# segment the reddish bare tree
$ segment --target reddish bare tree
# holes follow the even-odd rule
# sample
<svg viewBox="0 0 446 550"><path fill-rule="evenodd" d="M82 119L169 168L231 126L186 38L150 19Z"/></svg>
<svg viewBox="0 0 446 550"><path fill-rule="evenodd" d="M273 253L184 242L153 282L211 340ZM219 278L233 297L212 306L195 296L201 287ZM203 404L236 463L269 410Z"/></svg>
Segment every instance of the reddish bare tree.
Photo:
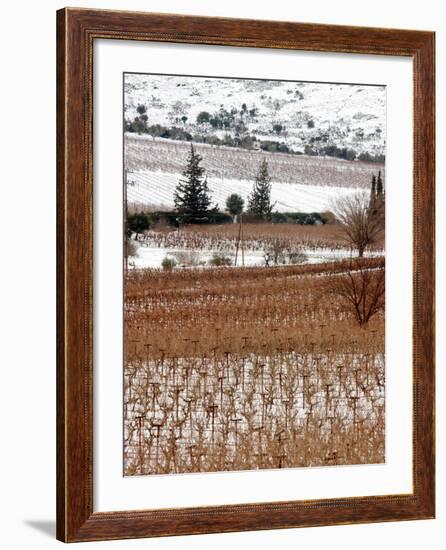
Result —
<svg viewBox="0 0 446 550"><path fill-rule="evenodd" d="M369 268L363 265L359 264L356 268L349 271L343 274L336 274L330 275L331 279L329 287L329 293L336 296L342 300L346 306L346 310L351 312L360 326L366 325L373 316L379 312L385 310L385 268Z"/></svg>
<svg viewBox="0 0 446 550"><path fill-rule="evenodd" d="M353 195L343 197L339 199L333 204L332 209L337 221L342 228L346 241L352 246L357 249L359 257L363 257L365 249L376 241L383 234L384 228L384 208L383 204L378 207L370 208L370 196L364 192L360 192Z"/></svg>

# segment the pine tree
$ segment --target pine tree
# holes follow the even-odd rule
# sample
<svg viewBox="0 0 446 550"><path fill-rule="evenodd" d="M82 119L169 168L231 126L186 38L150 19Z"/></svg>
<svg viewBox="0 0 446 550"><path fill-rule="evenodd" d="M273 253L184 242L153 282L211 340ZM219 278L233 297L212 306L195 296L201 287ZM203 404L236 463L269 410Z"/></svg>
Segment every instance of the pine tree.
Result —
<svg viewBox="0 0 446 550"><path fill-rule="evenodd" d="M192 144L186 167L183 173L183 177L179 182L174 193L174 203L182 222L187 223L199 222L204 221L209 213L209 209L211 202L207 179L204 175L204 169L201 165L202 158L195 150Z"/></svg>
<svg viewBox="0 0 446 550"><path fill-rule="evenodd" d="M370 194L370 208L373 208L375 204L376 198L376 177L374 174L372 177L371 191Z"/></svg>
<svg viewBox="0 0 446 550"><path fill-rule="evenodd" d="M272 210L274 206L271 202L271 180L268 171L268 165L266 159L263 160L256 177L252 192L248 200L248 208L251 213L268 219L271 215Z"/></svg>

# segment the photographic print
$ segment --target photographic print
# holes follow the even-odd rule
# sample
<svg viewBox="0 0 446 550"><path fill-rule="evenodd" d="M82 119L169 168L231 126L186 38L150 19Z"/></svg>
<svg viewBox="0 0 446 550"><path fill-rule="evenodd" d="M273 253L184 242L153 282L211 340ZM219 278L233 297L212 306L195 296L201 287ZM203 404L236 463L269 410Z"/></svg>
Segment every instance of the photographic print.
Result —
<svg viewBox="0 0 446 550"><path fill-rule="evenodd" d="M385 207L386 87L378 85L223 78L200 76L125 73L123 77L124 217L123 227L124 285L124 432L123 467L125 476L194 473L383 463L385 459Z"/></svg>

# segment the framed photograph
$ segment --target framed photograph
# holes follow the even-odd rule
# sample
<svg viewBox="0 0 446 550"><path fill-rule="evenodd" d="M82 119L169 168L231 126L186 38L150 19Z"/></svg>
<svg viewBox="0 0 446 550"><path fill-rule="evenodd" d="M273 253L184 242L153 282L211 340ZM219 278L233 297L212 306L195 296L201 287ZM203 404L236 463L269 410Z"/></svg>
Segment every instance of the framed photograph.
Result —
<svg viewBox="0 0 446 550"><path fill-rule="evenodd" d="M57 13L58 280L57 419L57 538L67 542L434 518L434 425L434 33L415 31L64 8Z"/></svg>

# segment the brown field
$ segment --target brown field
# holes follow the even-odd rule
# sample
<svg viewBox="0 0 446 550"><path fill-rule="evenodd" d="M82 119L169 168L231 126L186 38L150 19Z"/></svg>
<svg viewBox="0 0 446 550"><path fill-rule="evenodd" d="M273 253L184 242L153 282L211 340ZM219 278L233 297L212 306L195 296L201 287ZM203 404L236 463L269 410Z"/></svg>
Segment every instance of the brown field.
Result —
<svg viewBox="0 0 446 550"><path fill-rule="evenodd" d="M329 157L321 157L276 153L194 143L194 146L203 159L203 166L208 177L227 179L254 181L261 159L266 157L270 173L274 175L274 181L322 186L337 186L369 189L372 176L380 170L385 181L385 169L384 164L345 160ZM190 148L190 142L158 139L145 136L136 136L125 134L126 167L130 171L158 171L166 173L182 174Z"/></svg>
<svg viewBox="0 0 446 550"><path fill-rule="evenodd" d="M346 240L340 227L335 224L313 225L303 225L288 223L275 224L265 223L244 223L242 229L243 249L254 251L265 250L273 244L279 242L290 248L298 248L302 250L312 250L321 249L340 250L349 249L350 245ZM168 227L158 228L154 231L149 231L142 240L154 246L192 250L201 250L205 248L218 251L229 252L233 251L239 236L240 229L238 224L187 225L179 231ZM384 245L384 231L375 242L369 246L369 251L383 251Z"/></svg>
<svg viewBox="0 0 446 550"><path fill-rule="evenodd" d="M124 473L128 475L197 472L351 464L380 463L385 459L384 436L384 294L380 296L370 320L360 326L357 313L341 290L352 281L359 290L364 279L371 289L384 284L384 258L278 267L176 269L168 272L157 269L131 270L125 274L125 350ZM333 227L321 226L314 229L328 239ZM370 293L364 293L357 307L369 307ZM253 225L250 229L257 240L262 238L262 229ZM277 231L290 232L292 228L276 225ZM190 235L200 235L200 228L190 228ZM229 239L236 228L225 226ZM308 231L301 226L293 226L293 230ZM221 238L222 225L215 228Z"/></svg>

